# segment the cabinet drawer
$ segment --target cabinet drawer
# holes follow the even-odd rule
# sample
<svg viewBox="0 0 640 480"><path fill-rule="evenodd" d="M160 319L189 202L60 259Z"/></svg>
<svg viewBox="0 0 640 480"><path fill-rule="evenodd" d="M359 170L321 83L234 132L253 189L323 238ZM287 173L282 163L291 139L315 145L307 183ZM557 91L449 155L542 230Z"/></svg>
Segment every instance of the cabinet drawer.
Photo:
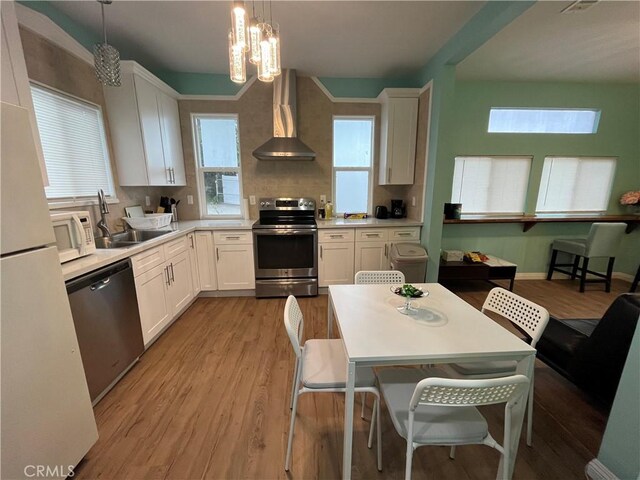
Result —
<svg viewBox="0 0 640 480"><path fill-rule="evenodd" d="M393 242L412 241L419 241L420 237L420 227L407 227L403 228L395 228L391 229L390 234L389 240Z"/></svg>
<svg viewBox="0 0 640 480"><path fill-rule="evenodd" d="M136 277L144 273L165 262L165 255L163 245L161 245L131 257L132 264L134 275Z"/></svg>
<svg viewBox="0 0 640 480"><path fill-rule="evenodd" d="M318 239L319 243L344 242L354 242L355 238L355 229L328 229L326 230L320 230L318 233Z"/></svg>
<svg viewBox="0 0 640 480"><path fill-rule="evenodd" d="M356 242L379 241L387 241L389 237L388 229L358 228L360 229L356 229Z"/></svg>
<svg viewBox="0 0 640 480"><path fill-rule="evenodd" d="M223 231L221 232L214 232L214 245L241 244L252 244L252 231Z"/></svg>
<svg viewBox="0 0 640 480"><path fill-rule="evenodd" d="M166 259L169 259L187 250L189 246L188 240L186 235L180 238L170 241L163 245Z"/></svg>

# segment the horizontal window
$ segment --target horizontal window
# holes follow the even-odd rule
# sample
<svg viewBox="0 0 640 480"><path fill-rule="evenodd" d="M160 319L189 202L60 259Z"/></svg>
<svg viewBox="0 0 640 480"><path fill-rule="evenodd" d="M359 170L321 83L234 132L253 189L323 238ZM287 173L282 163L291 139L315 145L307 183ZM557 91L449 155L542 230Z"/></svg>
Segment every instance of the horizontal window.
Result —
<svg viewBox="0 0 640 480"><path fill-rule="evenodd" d="M525 209L525 202L531 161L531 157L497 157L461 156L455 158L452 198L452 203L462 203L462 213L469 214L499 215L504 214L523 214Z"/></svg>
<svg viewBox="0 0 640 480"><path fill-rule="evenodd" d="M238 217L242 215L241 200L241 171L238 118L236 115L206 115L194 115L193 120L194 134L201 214L204 217Z"/></svg>
<svg viewBox="0 0 640 480"><path fill-rule="evenodd" d="M46 197L53 203L70 206L77 204L85 204L96 196L98 189L103 189L107 196L114 197L114 186L106 140L103 116L100 107L40 86L33 84L31 90L36 118L50 186L45 187Z"/></svg>
<svg viewBox="0 0 640 480"><path fill-rule="evenodd" d="M543 166L543 170L536 208L536 213L578 213L603 212L607 210L612 188L616 164L616 158L570 157L546 157Z"/></svg>
<svg viewBox="0 0 640 480"><path fill-rule="evenodd" d="M488 129L488 133L534 133L557 134L593 134L597 132L600 115L600 111L591 109L544 109L522 108L491 108Z"/></svg>

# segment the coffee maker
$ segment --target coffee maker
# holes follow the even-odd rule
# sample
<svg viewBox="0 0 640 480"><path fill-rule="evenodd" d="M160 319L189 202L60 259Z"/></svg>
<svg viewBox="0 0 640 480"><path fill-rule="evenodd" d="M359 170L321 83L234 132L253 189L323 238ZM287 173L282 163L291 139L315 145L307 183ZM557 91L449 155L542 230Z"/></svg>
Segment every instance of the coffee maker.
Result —
<svg viewBox="0 0 640 480"><path fill-rule="evenodd" d="M406 208L404 204L403 200L391 200L391 210L390 214L391 218L404 218L406 215Z"/></svg>

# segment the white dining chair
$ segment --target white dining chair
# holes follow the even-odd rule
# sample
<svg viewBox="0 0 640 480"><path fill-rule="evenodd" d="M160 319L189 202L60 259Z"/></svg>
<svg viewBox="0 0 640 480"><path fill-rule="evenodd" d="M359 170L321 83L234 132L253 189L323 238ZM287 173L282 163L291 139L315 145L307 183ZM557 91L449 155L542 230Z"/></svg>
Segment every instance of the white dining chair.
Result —
<svg viewBox="0 0 640 480"><path fill-rule="evenodd" d="M398 434L407 440L405 475L405 480L411 478L413 452L417 447L429 445L451 446L450 457L454 458L456 445L484 444L498 450L503 456L503 478L509 478L508 474L511 454L511 441L512 407L521 401L526 401L525 393L529 382L526 376L520 375L487 379L453 379L424 375L438 374L436 369L430 371L408 368L383 369L378 372L379 386ZM504 431L503 444L499 444L489 433L487 422L476 406L505 403Z"/></svg>
<svg viewBox="0 0 640 480"><path fill-rule="evenodd" d="M302 344L302 340L304 319L295 296L289 296L285 304L284 321L285 327L296 356L291 395L291 415L285 464L285 470L289 471L291 464L291 455L298 399L300 395L307 393L338 392L344 393L346 389L346 381L347 361L341 339L310 339ZM373 393L375 397L368 441L368 448L372 446L374 427L377 432L377 470L382 471L381 444L380 393L375 385L376 379L372 369L368 368L357 368L356 374L355 392Z"/></svg>
<svg viewBox="0 0 640 480"><path fill-rule="evenodd" d="M387 271L360 271L355 274L355 284L405 284L405 277L402 272L395 270L391 270Z"/></svg>
<svg viewBox="0 0 640 480"><path fill-rule="evenodd" d="M483 313L490 311L496 313L510 321L530 339L530 345L535 348L545 329L549 319L549 313L545 308L500 287L496 287L490 291L481 309ZM448 365L450 375L466 378L489 378L514 374L516 370L516 362L507 360L501 361L491 361L468 363L456 363ZM528 401L527 422L527 445L532 446L532 431L534 391L534 380L532 375Z"/></svg>

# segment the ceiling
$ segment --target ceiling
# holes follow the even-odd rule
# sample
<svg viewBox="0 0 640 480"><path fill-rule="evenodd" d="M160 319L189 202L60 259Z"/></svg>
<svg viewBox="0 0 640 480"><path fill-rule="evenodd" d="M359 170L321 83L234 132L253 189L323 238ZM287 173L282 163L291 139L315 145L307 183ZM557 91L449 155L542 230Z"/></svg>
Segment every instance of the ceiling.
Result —
<svg viewBox="0 0 640 480"><path fill-rule="evenodd" d="M459 64L456 71L458 78L468 79L593 82L640 82L640 1L602 1L586 10L579 12L560 14L561 10L572 2L567 1L551 2L542 1L534 5Z"/></svg>
<svg viewBox="0 0 640 480"><path fill-rule="evenodd" d="M428 2L422 1L272 1L273 19L281 25L283 68L297 68L301 74L331 77L382 77L408 74L422 67L485 3L480 1ZM149 69L205 73L228 73L227 32L230 25L230 1L150 1L116 0L106 8L109 42L122 51L123 57L135 59ZM92 0L79 1L52 1L52 5L76 21L97 33L101 32L99 4ZM264 2L255 2L257 7Z"/></svg>

